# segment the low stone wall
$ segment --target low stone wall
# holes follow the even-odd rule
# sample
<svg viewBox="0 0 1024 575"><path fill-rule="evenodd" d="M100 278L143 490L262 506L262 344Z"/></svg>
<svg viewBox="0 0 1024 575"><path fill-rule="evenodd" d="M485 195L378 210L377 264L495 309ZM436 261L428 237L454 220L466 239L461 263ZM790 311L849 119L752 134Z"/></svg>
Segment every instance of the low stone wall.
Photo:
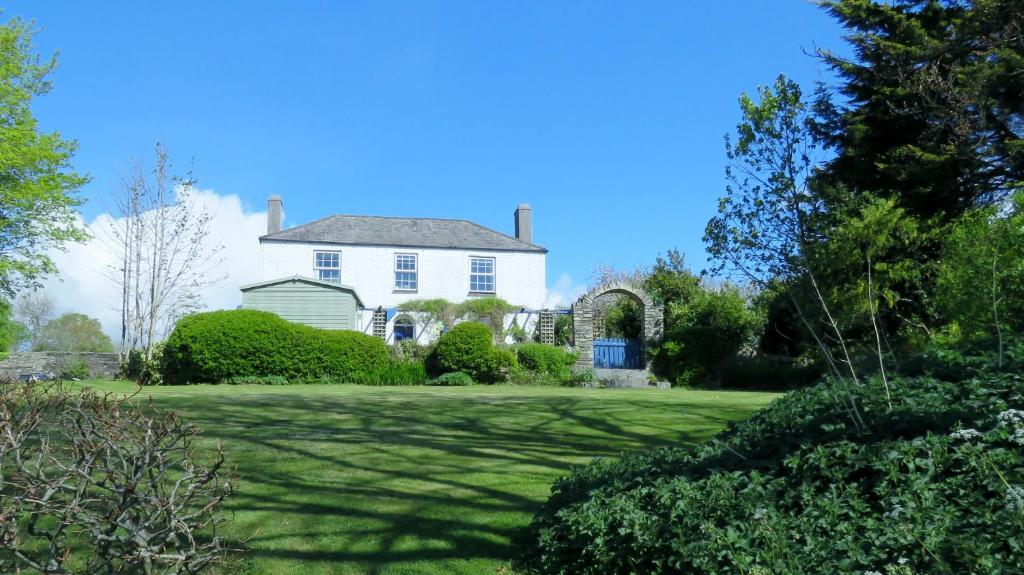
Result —
<svg viewBox="0 0 1024 575"><path fill-rule="evenodd" d="M65 366L78 360L83 361L90 366L91 377L108 379L116 377L119 369L118 355L114 353L70 352L15 352L0 361L0 378L17 378L23 375L36 374L45 374L51 378L59 376Z"/></svg>

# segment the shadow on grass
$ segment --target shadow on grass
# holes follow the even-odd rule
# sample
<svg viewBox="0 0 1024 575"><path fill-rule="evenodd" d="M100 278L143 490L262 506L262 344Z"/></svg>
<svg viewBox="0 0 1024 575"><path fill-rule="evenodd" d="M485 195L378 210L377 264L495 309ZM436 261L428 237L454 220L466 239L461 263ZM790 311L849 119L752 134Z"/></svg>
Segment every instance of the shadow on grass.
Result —
<svg viewBox="0 0 1024 575"><path fill-rule="evenodd" d="M223 441L230 460L237 466L238 492L227 507L235 516L232 535L246 542L249 560L257 565L269 561L295 565L330 564L330 571L381 573L396 565L422 561L438 562L437 573L456 571L451 562L482 560L507 561L513 552L510 541L526 525L547 496L550 483L576 464L634 449L690 444L706 438L732 421L748 417L759 404L692 404L676 399L615 399L566 396L464 395L431 392L288 395L279 393L232 395L228 387L223 394L157 398L159 407L177 410L202 428L204 441Z"/></svg>

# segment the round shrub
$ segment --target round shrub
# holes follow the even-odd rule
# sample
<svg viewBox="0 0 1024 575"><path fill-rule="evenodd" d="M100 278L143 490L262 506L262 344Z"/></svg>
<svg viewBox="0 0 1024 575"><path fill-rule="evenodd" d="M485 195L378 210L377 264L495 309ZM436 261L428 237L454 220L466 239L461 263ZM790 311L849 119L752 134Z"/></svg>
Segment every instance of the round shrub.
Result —
<svg viewBox="0 0 1024 575"><path fill-rule="evenodd" d="M380 367L388 362L388 349L382 340L358 332L321 330L287 321L272 313L252 310L230 310L202 313L188 316L179 321L164 347L161 366L165 384L216 383L235 377L278 376L288 379L345 378Z"/></svg>
<svg viewBox="0 0 1024 575"><path fill-rule="evenodd" d="M555 346L539 343L525 343L515 347L519 366L530 372L551 377L560 381L565 381L572 378L572 369L577 359L575 355Z"/></svg>
<svg viewBox="0 0 1024 575"><path fill-rule="evenodd" d="M490 327L484 324L475 322L465 322L456 325L442 335L427 362L428 372L434 377L453 372L462 372L470 376L474 381L485 383L504 381L515 364L515 356L509 351L496 348L493 344L493 335Z"/></svg>
<svg viewBox="0 0 1024 575"><path fill-rule="evenodd" d="M873 380L860 387L844 381L828 382L790 394L711 441L692 448L665 448L628 455L618 460L599 460L556 482L550 499L531 525L522 567L529 573L786 573L795 575L825 573L1020 573L1024 567L1019 550L1024 539L1024 380L1015 373L989 373L972 380L954 383L924 377L891 379L893 407L888 407L882 382ZM864 425L855 424L849 414L851 398L855 401Z"/></svg>

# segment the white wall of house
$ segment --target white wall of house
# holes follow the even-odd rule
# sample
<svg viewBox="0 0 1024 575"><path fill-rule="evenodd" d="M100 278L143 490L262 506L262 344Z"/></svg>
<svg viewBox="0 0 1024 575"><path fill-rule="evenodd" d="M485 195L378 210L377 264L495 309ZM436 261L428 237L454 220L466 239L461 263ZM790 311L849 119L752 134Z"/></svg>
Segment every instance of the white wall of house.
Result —
<svg viewBox="0 0 1024 575"><path fill-rule="evenodd" d="M539 311L546 301L546 253L528 252L342 245L261 240L262 281L295 275L317 278L315 251L340 251L340 283L352 287L368 308L384 307L389 308L414 299L443 298L457 303L475 296L470 291L470 257L495 258L495 292L491 294L517 306ZM415 254L417 259L418 286L416 292L397 290L395 284L395 254Z"/></svg>

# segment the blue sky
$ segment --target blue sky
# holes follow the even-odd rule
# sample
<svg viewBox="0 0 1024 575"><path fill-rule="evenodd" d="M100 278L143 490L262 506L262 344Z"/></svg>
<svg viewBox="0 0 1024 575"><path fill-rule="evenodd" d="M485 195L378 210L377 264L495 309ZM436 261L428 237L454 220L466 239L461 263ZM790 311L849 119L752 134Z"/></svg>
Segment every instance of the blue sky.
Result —
<svg viewBox="0 0 1024 575"><path fill-rule="evenodd" d="M222 195L238 195L245 210L263 212L268 194L283 195L289 226L335 213L466 218L511 234L514 205L524 201L534 205L536 242L549 247L548 285L568 274L576 284L585 284L598 264L627 269L650 262L668 248L679 247L698 270L704 264L703 229L724 186L723 136L738 122L737 95L771 82L781 71L807 86L829 75L820 62L804 53L818 46L842 49L841 30L814 4L802 0L686 2L164 2L35 2L5 2L4 17L33 18L42 29L35 41L41 53L61 52L52 93L37 101L35 111L43 126L81 142L75 167L92 175L83 212L90 220L105 208L102 200L132 157L146 157L159 139L182 165L193 157L200 185Z"/></svg>

